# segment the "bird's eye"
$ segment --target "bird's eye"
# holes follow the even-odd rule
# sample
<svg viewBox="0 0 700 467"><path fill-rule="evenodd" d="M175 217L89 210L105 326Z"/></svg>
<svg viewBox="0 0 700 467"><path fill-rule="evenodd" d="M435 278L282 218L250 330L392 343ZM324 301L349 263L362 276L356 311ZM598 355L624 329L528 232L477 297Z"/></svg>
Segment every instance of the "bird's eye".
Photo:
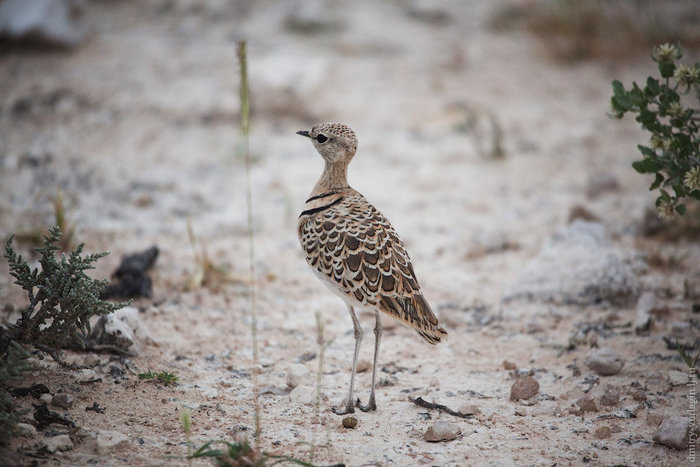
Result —
<svg viewBox="0 0 700 467"><path fill-rule="evenodd" d="M321 134L320 134L318 135L317 135L316 139L319 143L323 143L327 141L328 139L325 135Z"/></svg>

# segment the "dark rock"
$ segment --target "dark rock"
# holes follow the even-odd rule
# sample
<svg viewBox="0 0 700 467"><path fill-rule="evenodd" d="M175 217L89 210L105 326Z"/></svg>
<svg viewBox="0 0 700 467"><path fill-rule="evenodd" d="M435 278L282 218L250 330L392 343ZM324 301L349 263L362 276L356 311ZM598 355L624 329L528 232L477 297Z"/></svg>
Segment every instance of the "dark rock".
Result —
<svg viewBox="0 0 700 467"><path fill-rule="evenodd" d="M16 42L54 47L76 47L84 35L84 28L79 19L81 12L76 3L63 0L2 0L0 4L0 38L6 38Z"/></svg>
<svg viewBox="0 0 700 467"><path fill-rule="evenodd" d="M604 347L597 349L593 349L589 351L585 358L584 363L586 366L601 376L606 376L618 374L624 366L624 358L608 347Z"/></svg>
<svg viewBox="0 0 700 467"><path fill-rule="evenodd" d="M347 416L349 417L344 417L342 420L342 425L344 428L353 429L355 428L358 422L356 418L351 416Z"/></svg>
<svg viewBox="0 0 700 467"><path fill-rule="evenodd" d="M577 399L576 404L579 408L581 412L598 412L599 410L598 405L594 399L589 395L587 394Z"/></svg>
<svg viewBox="0 0 700 467"><path fill-rule="evenodd" d="M29 395L36 399L40 398L42 394L47 394L51 391L43 384L36 384L29 387L25 387L17 388L10 390L10 394L15 397L23 397Z"/></svg>
<svg viewBox="0 0 700 467"><path fill-rule="evenodd" d="M511 385L510 400L512 401L525 400L534 397L539 391L539 383L533 376L527 376L518 379Z"/></svg>
<svg viewBox="0 0 700 467"><path fill-rule="evenodd" d="M598 428L597 428L595 432L595 437L600 440L610 438L612 434L611 428L607 426L602 426Z"/></svg>
<svg viewBox="0 0 700 467"><path fill-rule="evenodd" d="M619 388L608 384L607 384L602 387L602 393L600 396L600 404L606 406L617 406L620 402L620 396L621 396Z"/></svg>
<svg viewBox="0 0 700 467"><path fill-rule="evenodd" d="M503 362L503 366L505 370L513 370L517 369L517 365L507 360L504 360Z"/></svg>
<svg viewBox="0 0 700 467"><path fill-rule="evenodd" d="M152 247L140 253L123 256L121 263L112 276L117 282L109 285L104 288L100 295L102 299L124 298L151 297L152 293L152 282L147 272L154 264L159 254L159 250L157 246Z"/></svg>

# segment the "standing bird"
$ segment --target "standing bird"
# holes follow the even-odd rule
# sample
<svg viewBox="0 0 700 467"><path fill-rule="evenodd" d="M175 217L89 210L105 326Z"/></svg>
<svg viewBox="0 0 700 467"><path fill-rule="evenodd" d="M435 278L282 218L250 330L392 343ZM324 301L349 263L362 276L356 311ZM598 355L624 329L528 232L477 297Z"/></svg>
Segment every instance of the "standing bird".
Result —
<svg viewBox="0 0 700 467"><path fill-rule="evenodd" d="M345 125L334 123L316 124L310 131L298 131L297 134L308 137L325 161L325 169L306 202L298 221L298 235L308 263L319 279L346 303L354 326L355 346L349 392L344 408L333 408L334 413L341 415L354 412L355 404L363 411L376 410L375 393L376 368L382 331L380 312L386 313L415 330L430 344L436 344L448 336L422 294L411 262L403 243L387 219L358 192L347 184L347 168L357 149L357 141L354 131ZM374 328L375 340L370 398L366 405L353 401L354 382L362 332L354 309L374 310L376 323Z"/></svg>

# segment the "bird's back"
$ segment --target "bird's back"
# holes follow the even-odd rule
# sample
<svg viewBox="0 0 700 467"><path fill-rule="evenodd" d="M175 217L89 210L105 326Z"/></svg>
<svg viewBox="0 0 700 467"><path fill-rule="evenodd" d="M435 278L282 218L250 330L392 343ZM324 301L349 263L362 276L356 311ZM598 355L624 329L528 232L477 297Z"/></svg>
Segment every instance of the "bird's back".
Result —
<svg viewBox="0 0 700 467"><path fill-rule="evenodd" d="M413 328L429 343L436 344L448 335L442 327L423 296L412 265L403 243L387 219L358 192L349 187L341 190L318 194L308 199L299 218L298 235L308 263L325 285L351 306L369 309L378 309Z"/></svg>

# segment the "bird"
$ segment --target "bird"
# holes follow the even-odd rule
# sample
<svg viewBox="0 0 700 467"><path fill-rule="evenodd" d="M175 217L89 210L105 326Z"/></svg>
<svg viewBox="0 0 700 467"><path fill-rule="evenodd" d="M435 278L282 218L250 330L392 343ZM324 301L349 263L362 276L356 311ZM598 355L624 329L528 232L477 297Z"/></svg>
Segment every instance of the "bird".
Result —
<svg viewBox="0 0 700 467"><path fill-rule="evenodd" d="M333 412L339 415L354 413L356 407L365 412L376 410L375 387L377 363L382 333L382 315L388 315L416 331L427 343L436 344L447 338L447 333L425 299L404 244L386 217L360 193L348 185L347 168L357 150L358 141L354 131L346 125L338 123L320 123L307 130L298 131L297 134L309 138L325 162L323 172L310 194L298 219L298 237L308 265L324 285L346 303L353 324L355 344L348 395L342 406L332 408ZM363 335L355 310L366 310L374 313L375 321L374 333L375 339L370 395L367 404L363 405L359 398L353 402L354 387L358 356Z"/></svg>

